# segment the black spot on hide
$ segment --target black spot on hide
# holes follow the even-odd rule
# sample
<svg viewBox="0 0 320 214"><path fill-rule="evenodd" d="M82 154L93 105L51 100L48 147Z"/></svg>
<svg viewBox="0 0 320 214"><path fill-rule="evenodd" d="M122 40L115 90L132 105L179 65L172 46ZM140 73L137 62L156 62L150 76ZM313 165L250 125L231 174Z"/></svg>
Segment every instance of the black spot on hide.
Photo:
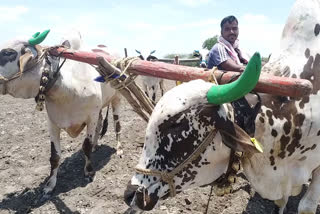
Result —
<svg viewBox="0 0 320 214"><path fill-rule="evenodd" d="M0 52L0 66L4 66L9 62L15 61L17 57L18 53L14 50L9 48L5 49L2 49Z"/></svg>
<svg viewBox="0 0 320 214"><path fill-rule="evenodd" d="M320 25L317 23L315 26L314 30L315 36L318 36L320 31Z"/></svg>
<svg viewBox="0 0 320 214"><path fill-rule="evenodd" d="M310 56L310 49L308 47L305 51L305 57L308 59Z"/></svg>

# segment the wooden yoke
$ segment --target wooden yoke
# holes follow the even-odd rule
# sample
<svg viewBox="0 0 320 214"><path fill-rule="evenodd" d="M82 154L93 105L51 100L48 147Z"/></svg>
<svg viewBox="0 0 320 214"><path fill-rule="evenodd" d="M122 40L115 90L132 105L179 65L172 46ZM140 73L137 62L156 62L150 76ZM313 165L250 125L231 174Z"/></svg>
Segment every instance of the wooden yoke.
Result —
<svg viewBox="0 0 320 214"><path fill-rule="evenodd" d="M127 70L135 74L156 77L173 80L179 80L185 82L187 82L191 80L200 79L207 81L211 80L212 71L207 69L191 67L160 62L154 62L142 60L135 60ZM301 97L309 95L313 89L313 85L310 81L303 79L292 78L275 76L267 74L261 74L259 81L254 90L261 93L265 93L282 96L297 97ZM97 57L102 56L109 62L117 59L115 57L99 49L92 49L93 52L75 51L59 47L50 48L50 54L57 56L61 56L70 59L86 63L97 65L99 64ZM214 74L219 84L224 84L236 79L240 76L238 72L215 70Z"/></svg>

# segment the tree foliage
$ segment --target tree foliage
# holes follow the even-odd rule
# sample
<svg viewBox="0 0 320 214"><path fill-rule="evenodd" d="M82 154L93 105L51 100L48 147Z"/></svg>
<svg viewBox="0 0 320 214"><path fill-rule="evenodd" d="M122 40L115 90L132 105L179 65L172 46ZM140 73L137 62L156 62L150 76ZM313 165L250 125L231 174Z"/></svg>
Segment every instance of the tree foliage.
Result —
<svg viewBox="0 0 320 214"><path fill-rule="evenodd" d="M211 49L218 41L218 35L216 35L212 37L207 39L203 42L202 47L204 49L211 50Z"/></svg>

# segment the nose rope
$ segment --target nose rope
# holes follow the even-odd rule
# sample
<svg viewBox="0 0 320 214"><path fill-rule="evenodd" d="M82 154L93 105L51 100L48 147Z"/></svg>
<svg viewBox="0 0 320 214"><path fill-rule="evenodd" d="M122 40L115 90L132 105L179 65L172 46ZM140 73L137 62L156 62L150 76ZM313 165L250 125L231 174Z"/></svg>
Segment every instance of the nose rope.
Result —
<svg viewBox="0 0 320 214"><path fill-rule="evenodd" d="M174 179L175 175L182 171L186 166L202 154L204 151L212 141L214 137L215 137L217 133L217 129L213 129L206 137L204 140L190 156L175 168L170 172L162 172L158 170L147 169L143 169L138 167L135 168L135 172L145 175L155 176L160 177L161 180L165 182L169 185L170 192L170 196L173 197L176 195L176 191L174 183Z"/></svg>

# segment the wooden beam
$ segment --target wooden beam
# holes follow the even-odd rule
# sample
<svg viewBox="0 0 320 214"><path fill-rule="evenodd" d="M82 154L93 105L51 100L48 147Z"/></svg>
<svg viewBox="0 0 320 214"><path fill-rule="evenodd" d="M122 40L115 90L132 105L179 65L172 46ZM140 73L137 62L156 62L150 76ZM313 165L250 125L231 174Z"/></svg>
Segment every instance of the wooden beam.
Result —
<svg viewBox="0 0 320 214"><path fill-rule="evenodd" d="M142 60L136 60L130 65L129 71L141 75L158 77L166 79L184 81L184 82L196 79L202 79L206 81L211 80L212 71L201 68L191 67L180 65L170 64L162 62L153 62ZM302 79L282 77L265 74L261 74L259 81L254 90L261 93L267 93L281 96L300 97L308 95L311 93L313 86L309 80ZM62 48L51 48L50 53L56 56L62 56L69 59L91 64L98 65L97 57L101 56L110 62L116 59L116 58L109 54L98 49L91 50L94 52L74 51ZM215 70L214 74L220 84L224 84L232 80L236 79L239 73L235 72Z"/></svg>

